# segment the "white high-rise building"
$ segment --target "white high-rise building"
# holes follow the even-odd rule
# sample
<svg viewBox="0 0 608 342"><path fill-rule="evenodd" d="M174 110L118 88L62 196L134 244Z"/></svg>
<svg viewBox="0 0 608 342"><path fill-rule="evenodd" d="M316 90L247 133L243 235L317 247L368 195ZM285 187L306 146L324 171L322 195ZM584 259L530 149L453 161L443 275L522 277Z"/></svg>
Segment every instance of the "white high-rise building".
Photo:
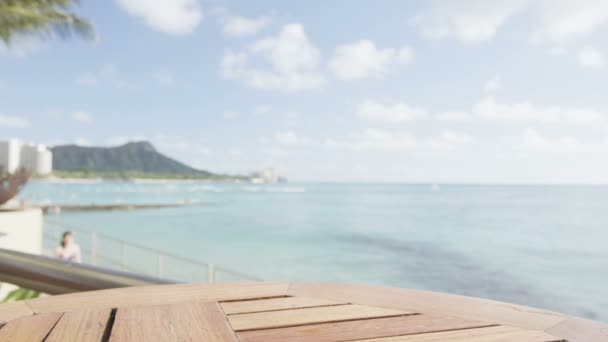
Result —
<svg viewBox="0 0 608 342"><path fill-rule="evenodd" d="M18 140L14 139L8 139L10 140L0 141L0 168L3 168L3 171L8 171L6 172L12 173L18 169L20 165L21 150L21 144Z"/></svg>
<svg viewBox="0 0 608 342"><path fill-rule="evenodd" d="M52 153L45 145L37 144L23 144L15 139L9 139L11 140L0 141L0 166L11 173L22 167L31 170L34 175L49 175L52 171Z"/></svg>
<svg viewBox="0 0 608 342"><path fill-rule="evenodd" d="M281 178L274 168L268 168L261 171L253 173L250 178L253 183L276 183L282 180L281 179Z"/></svg>

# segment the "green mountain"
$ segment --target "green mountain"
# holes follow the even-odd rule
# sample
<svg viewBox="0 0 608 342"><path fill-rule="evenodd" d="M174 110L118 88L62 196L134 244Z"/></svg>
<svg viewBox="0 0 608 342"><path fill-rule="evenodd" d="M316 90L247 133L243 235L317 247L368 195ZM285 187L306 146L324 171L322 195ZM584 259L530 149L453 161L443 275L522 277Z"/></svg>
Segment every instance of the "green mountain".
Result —
<svg viewBox="0 0 608 342"><path fill-rule="evenodd" d="M53 159L53 168L58 176L107 176L163 178L212 178L221 177L210 172L196 169L159 153L149 142L141 141L139 142L131 142L115 147L88 147L73 145L64 145L52 147Z"/></svg>

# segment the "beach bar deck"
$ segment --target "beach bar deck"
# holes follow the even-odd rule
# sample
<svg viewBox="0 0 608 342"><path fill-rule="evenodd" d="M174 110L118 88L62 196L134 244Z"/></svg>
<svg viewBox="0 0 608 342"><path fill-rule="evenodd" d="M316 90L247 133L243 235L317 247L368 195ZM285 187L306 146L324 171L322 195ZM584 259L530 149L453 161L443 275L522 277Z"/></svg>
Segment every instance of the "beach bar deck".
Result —
<svg viewBox="0 0 608 342"><path fill-rule="evenodd" d="M0 341L239 341L244 342L265 341L375 341L379 342L414 341L508 341L531 342L568 341L608 341L608 325L570 317L553 312L489 300L423 291L381 287L329 284L273 283L228 283L224 284L185 284L142 286L76 293L29 300L0 305Z"/></svg>

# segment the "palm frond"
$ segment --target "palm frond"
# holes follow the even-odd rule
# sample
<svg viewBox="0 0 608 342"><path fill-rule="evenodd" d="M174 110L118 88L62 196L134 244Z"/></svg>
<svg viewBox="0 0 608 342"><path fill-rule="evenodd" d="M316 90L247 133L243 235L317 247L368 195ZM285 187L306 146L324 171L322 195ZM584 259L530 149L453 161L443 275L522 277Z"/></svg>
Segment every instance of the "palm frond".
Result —
<svg viewBox="0 0 608 342"><path fill-rule="evenodd" d="M28 34L35 33L49 36L57 34L63 37L76 34L86 38L91 38L94 34L91 24L85 19L74 13L72 9L80 3L76 0L0 0L0 37L6 44L10 43L11 38L19 34Z"/></svg>

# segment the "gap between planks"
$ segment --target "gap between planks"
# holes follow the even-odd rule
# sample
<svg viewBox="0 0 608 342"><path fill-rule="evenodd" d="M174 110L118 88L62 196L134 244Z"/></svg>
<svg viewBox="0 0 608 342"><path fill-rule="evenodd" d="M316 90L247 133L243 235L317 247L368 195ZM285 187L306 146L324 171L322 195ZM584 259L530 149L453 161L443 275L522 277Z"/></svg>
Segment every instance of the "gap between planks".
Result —
<svg viewBox="0 0 608 342"><path fill-rule="evenodd" d="M263 300L251 301L242 301L220 304L227 315L248 314L301 309L327 307L352 304L344 301L338 301L307 297L284 297L282 298L275 298Z"/></svg>
<svg viewBox="0 0 608 342"><path fill-rule="evenodd" d="M269 330L287 328L297 327L310 326L318 325L328 323L337 323L358 321L362 321L379 318L388 318L408 316L413 316L420 315L420 313L404 313L405 314L369 317L361 318L341 319L329 320L321 322L299 323L292 324L288 325L271 327L266 327L254 328L238 330L233 329L237 334L242 333L256 331L265 330Z"/></svg>
<svg viewBox="0 0 608 342"><path fill-rule="evenodd" d="M456 341L485 342L493 341L500 342L512 341L531 342L568 342L568 341L546 333L542 331L525 329L501 325L490 326L474 328L455 329L444 331L440 331L410 334L373 338L349 340L347 342L419 342Z"/></svg>
<svg viewBox="0 0 608 342"><path fill-rule="evenodd" d="M63 317L65 313L61 313L58 317L54 324L52 326L42 340L43 342L46 341L49 336L54 329L57 325L59 322Z"/></svg>
<svg viewBox="0 0 608 342"><path fill-rule="evenodd" d="M102 337L101 342L109 342L110 340L111 335L112 331L115 321L117 310L117 308L112 308L105 328L104 333Z"/></svg>
<svg viewBox="0 0 608 342"><path fill-rule="evenodd" d="M280 296L273 296L254 298L236 299L220 300L216 302L220 304L224 303L243 302L248 302L261 300L274 299L287 298L291 298L295 296L286 295L282 295Z"/></svg>
<svg viewBox="0 0 608 342"><path fill-rule="evenodd" d="M367 338L390 337L409 335L439 331L448 331L493 326L484 323L456 318L430 315L411 315L398 317L380 318L372 318L355 321L331 323L320 323L314 326L292 327L244 332L239 332L238 335L241 341L252 342L287 341L299 342L310 341L329 342L339 340L344 341L359 340Z"/></svg>
<svg viewBox="0 0 608 342"><path fill-rule="evenodd" d="M226 314L226 316L232 316L246 314L251 314L268 312L285 311L290 311L308 309L314 308L331 307L339 306L352 305L352 303L340 303L336 304L330 304L300 307L281 308L277 309L262 310L256 311L249 311L240 313L236 313Z"/></svg>

